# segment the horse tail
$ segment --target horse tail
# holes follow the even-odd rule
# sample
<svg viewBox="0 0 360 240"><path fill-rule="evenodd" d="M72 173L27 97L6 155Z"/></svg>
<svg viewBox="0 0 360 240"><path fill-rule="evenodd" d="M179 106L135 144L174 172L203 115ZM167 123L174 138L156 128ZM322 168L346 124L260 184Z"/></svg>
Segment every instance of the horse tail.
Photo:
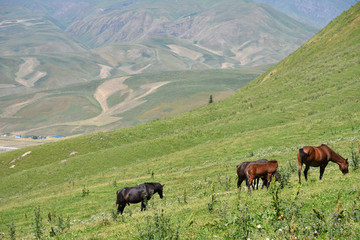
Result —
<svg viewBox="0 0 360 240"><path fill-rule="evenodd" d="M244 173L245 171L246 181L247 186L249 183L249 178L250 180L249 173L249 167L250 165L246 167Z"/></svg>
<svg viewBox="0 0 360 240"><path fill-rule="evenodd" d="M301 162L302 163L303 163L303 159L307 158L307 157L310 155L306 153L303 149L302 147L300 150L299 148L299 155Z"/></svg>

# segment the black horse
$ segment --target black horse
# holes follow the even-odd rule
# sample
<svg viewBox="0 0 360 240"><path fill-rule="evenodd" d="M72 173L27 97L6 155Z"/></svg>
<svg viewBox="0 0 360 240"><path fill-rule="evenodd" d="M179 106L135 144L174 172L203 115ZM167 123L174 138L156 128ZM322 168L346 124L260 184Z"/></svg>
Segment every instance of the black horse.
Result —
<svg viewBox="0 0 360 240"><path fill-rule="evenodd" d="M141 211L146 210L146 202L152 198L153 194L158 193L161 199L163 198L163 186L165 186L158 183L145 183L134 187L126 187L121 189L117 191L117 199L116 204L118 205L118 209L117 212L122 214L126 204L134 203L138 203L141 202Z"/></svg>

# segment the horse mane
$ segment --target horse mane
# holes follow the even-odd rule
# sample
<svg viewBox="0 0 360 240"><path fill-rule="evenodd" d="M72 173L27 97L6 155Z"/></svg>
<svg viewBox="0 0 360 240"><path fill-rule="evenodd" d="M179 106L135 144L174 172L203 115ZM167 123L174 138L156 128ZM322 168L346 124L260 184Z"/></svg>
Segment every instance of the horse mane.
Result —
<svg viewBox="0 0 360 240"><path fill-rule="evenodd" d="M146 185L150 185L155 188L158 189L162 186L160 183L156 182L148 182L144 183Z"/></svg>
<svg viewBox="0 0 360 240"><path fill-rule="evenodd" d="M154 185L153 186L160 184L159 183L153 182L146 182L144 184Z"/></svg>
<svg viewBox="0 0 360 240"><path fill-rule="evenodd" d="M267 161L270 163L278 163L277 160L269 160L271 161Z"/></svg>
<svg viewBox="0 0 360 240"><path fill-rule="evenodd" d="M337 153L328 146L325 144L321 144L321 146L325 146L326 147L330 150L332 154L334 154L343 160L346 161L346 159L339 154Z"/></svg>

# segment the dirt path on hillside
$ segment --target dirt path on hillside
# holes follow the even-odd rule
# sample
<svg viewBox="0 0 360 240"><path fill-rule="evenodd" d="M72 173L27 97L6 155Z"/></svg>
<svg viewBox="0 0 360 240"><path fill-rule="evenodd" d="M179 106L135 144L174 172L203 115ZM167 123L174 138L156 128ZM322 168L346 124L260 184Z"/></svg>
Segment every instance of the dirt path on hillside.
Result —
<svg viewBox="0 0 360 240"><path fill-rule="evenodd" d="M52 124L39 127L15 133L15 134L26 135L29 131L39 130L51 127L59 126L63 125L74 126L74 128L85 125L104 126L113 123L122 119L123 118L114 116L123 113L136 107L146 102L143 98L155 92L159 88L169 83L170 82L159 82L141 85L136 91L128 87L124 82L128 77L121 77L108 80L101 84L96 90L94 94L94 98L98 101L103 111L97 116L86 120L63 123ZM127 96L124 100L116 105L109 107L107 103L107 100L110 96L119 91L121 96ZM40 95L33 98L28 102L34 101L43 96Z"/></svg>
<svg viewBox="0 0 360 240"><path fill-rule="evenodd" d="M173 52L180 56L190 58L188 59L195 60L203 56L203 54L193 50L183 47L175 45L168 44L170 45L167 45L171 50Z"/></svg>
<svg viewBox="0 0 360 240"><path fill-rule="evenodd" d="M102 109L101 114L93 118L81 121L69 123L66 125L88 125L103 126L120 120L123 118L114 116L123 113L132 109L146 102L143 98L154 92L159 88L169 83L170 82L159 82L148 84L144 84L137 90L130 89L124 82L128 77L122 77L109 80L100 85L97 89L94 94L95 99L98 101ZM107 103L107 100L110 96L119 91L121 96L127 96L124 100L116 105L109 107Z"/></svg>
<svg viewBox="0 0 360 240"><path fill-rule="evenodd" d="M36 71L35 73L35 68L37 68L40 64L40 62L35 58L22 58L25 62L19 66L19 71L15 74L16 76L15 81L16 81L24 86L29 88L34 87L35 84L38 80L47 75L47 73L46 72ZM30 75L31 77L27 79L25 77Z"/></svg>
<svg viewBox="0 0 360 240"><path fill-rule="evenodd" d="M109 78L111 75L110 71L112 70L112 67L106 65L98 64L101 68L99 75L99 77L100 79Z"/></svg>
<svg viewBox="0 0 360 240"><path fill-rule="evenodd" d="M274 70L264 77L259 84L260 84L260 85L264 82L271 76L278 71L276 70L278 69L274 69Z"/></svg>
<svg viewBox="0 0 360 240"><path fill-rule="evenodd" d="M107 102L107 98L117 91L124 90L128 88L128 86L124 84L124 81L129 77L120 77L122 78L117 78L111 79L98 86L94 94L95 99L98 101L102 109L102 112L107 112L109 108Z"/></svg>
<svg viewBox="0 0 360 240"><path fill-rule="evenodd" d="M150 64L148 64L142 68L141 68L137 70L132 70L131 67L133 66L127 66L119 67L120 70L127 73L128 74L137 74L141 73L146 69L152 65L153 64L148 63Z"/></svg>

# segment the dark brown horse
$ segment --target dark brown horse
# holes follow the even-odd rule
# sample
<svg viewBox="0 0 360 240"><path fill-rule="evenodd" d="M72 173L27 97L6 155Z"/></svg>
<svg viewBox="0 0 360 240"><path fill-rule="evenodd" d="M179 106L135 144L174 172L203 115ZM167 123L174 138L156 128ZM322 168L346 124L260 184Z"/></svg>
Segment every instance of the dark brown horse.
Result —
<svg viewBox="0 0 360 240"><path fill-rule="evenodd" d="M237 188L239 188L244 180L246 180L247 180L246 175L246 171L248 166L255 163L265 163L269 161L265 159L259 159L261 160L253 161L247 161L242 163L238 165L237 166L237 173L238 177ZM247 181L246 181L246 185L248 184Z"/></svg>
<svg viewBox="0 0 360 240"><path fill-rule="evenodd" d="M310 167L320 167L320 180L321 180L326 167L329 161L331 161L339 165L339 167L343 174L347 174L349 165L347 159L345 159L335 152L325 144L321 144L323 145L317 147L309 146L305 146L298 151L297 156L298 162L298 166L299 184L301 184L301 173L302 165L305 164L305 168L304 173L305 179L307 182L307 174Z"/></svg>
<svg viewBox="0 0 360 240"><path fill-rule="evenodd" d="M265 163L260 163L262 164L257 163L251 164L248 166L246 171L247 185L250 193L252 192L251 191L250 187L252 183L252 181L258 177L264 179L266 179L266 186L268 190L268 188L270 184L272 176L276 174L278 166L278 162L276 160L272 160Z"/></svg>
<svg viewBox="0 0 360 240"><path fill-rule="evenodd" d="M141 202L141 211L146 210L146 204L148 200L150 200L153 195L153 194L158 193L161 199L163 198L163 186L165 186L158 183L145 183L134 187L126 187L121 189L117 191L117 199L116 204L118 205L118 209L117 212L122 214L126 204L134 203L138 203Z"/></svg>

